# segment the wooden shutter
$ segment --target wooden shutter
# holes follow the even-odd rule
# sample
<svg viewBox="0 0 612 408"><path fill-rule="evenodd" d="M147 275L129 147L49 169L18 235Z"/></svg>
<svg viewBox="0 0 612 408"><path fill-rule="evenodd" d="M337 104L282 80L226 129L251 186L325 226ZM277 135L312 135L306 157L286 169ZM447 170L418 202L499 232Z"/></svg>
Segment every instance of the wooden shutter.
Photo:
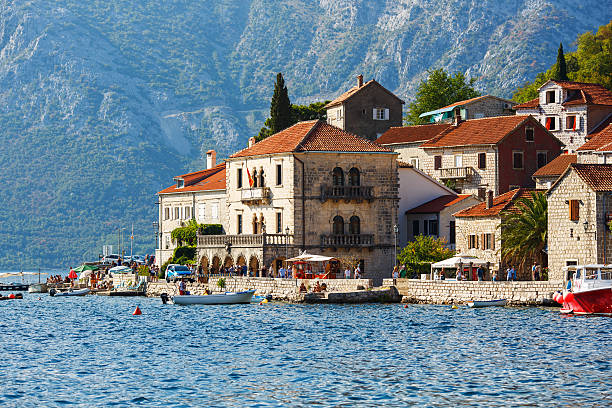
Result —
<svg viewBox="0 0 612 408"><path fill-rule="evenodd" d="M569 214L571 222L572 221L578 221L579 219L579 201L577 200L570 200L569 203L569 210L570 214Z"/></svg>
<svg viewBox="0 0 612 408"><path fill-rule="evenodd" d="M491 235L491 249L495 250L495 234L493 233L489 234Z"/></svg>
<svg viewBox="0 0 612 408"><path fill-rule="evenodd" d="M373 120L377 120L378 119L377 116L377 108L374 108L373 111Z"/></svg>
<svg viewBox="0 0 612 408"><path fill-rule="evenodd" d="M442 166L442 157L438 155L439 156L434 156L434 169L436 170L441 168Z"/></svg>
<svg viewBox="0 0 612 408"><path fill-rule="evenodd" d="M484 232L481 236L480 241L481 239L480 245L480 249L487 249L486 244L486 238Z"/></svg>
<svg viewBox="0 0 612 408"><path fill-rule="evenodd" d="M546 126L545 124L546 129L550 130L551 128L551 119L553 119L549 117L547 118L546 119Z"/></svg>
<svg viewBox="0 0 612 408"><path fill-rule="evenodd" d="M389 109L385 108L384 111L384 118L385 120L389 120Z"/></svg>

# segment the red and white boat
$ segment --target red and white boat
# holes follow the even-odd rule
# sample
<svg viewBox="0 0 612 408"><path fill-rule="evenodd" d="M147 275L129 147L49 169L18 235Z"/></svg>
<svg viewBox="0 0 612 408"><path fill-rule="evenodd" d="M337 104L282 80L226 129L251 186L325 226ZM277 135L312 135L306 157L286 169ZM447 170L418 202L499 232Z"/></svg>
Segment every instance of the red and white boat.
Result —
<svg viewBox="0 0 612 408"><path fill-rule="evenodd" d="M572 273L571 278L567 283L567 287L562 294L558 292L554 295L553 299L562 305L561 313L572 314L599 314L612 315L612 265L579 265L566 267L566 271Z"/></svg>

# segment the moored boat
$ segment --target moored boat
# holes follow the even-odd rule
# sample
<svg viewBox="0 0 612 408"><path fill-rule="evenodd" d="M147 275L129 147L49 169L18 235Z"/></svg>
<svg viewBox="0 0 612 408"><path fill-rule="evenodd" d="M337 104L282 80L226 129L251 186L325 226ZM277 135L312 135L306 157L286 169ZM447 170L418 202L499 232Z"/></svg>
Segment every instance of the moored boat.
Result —
<svg viewBox="0 0 612 408"><path fill-rule="evenodd" d="M473 308L479 308L493 306L504 306L508 303L506 299L496 299L498 300L478 301L472 301L467 303L468 307Z"/></svg>
<svg viewBox="0 0 612 408"><path fill-rule="evenodd" d="M237 292L227 292L218 294L202 295L177 295L170 298L174 304L184 305L201 304L209 305L220 304L239 304L250 303L255 290L247 290L249 291ZM164 294L162 294L162 301L164 301ZM166 300L167 302L167 295Z"/></svg>
<svg viewBox="0 0 612 408"><path fill-rule="evenodd" d="M82 296L86 295L90 292L90 288L86 288L82 289L68 289L70 290L60 292L55 289L51 289L49 292L50 296L58 297L59 296Z"/></svg>
<svg viewBox="0 0 612 408"><path fill-rule="evenodd" d="M28 290L29 293L45 293L48 291L48 287L46 283L35 283L29 285Z"/></svg>
<svg viewBox="0 0 612 408"><path fill-rule="evenodd" d="M567 277L567 272L571 273L571 279L568 281L566 289L562 293L558 292L554 295L553 299L562 305L561 312L567 314L599 314L612 315L612 265L593 264L591 265L581 265L565 267Z"/></svg>

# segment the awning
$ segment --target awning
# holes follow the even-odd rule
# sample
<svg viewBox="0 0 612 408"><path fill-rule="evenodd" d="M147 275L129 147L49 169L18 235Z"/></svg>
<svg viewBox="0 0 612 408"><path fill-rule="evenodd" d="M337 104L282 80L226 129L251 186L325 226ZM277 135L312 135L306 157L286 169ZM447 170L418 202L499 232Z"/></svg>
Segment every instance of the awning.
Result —
<svg viewBox="0 0 612 408"><path fill-rule="evenodd" d="M484 266L488 262L475 257L463 255L459 255L454 257L432 264L432 268L454 268L462 264L463 266L467 266L471 263L473 265L480 265Z"/></svg>
<svg viewBox="0 0 612 408"><path fill-rule="evenodd" d="M323 262L331 260L336 258L331 257L321 256L323 255L309 254L305 252L300 255L293 258L288 259L285 261L292 262L300 261L313 262Z"/></svg>
<svg viewBox="0 0 612 408"><path fill-rule="evenodd" d="M457 105L449 107L443 108L423 113L419 115L420 118L439 114L443 114L445 113L454 111L455 109L459 107L459 108L463 105Z"/></svg>

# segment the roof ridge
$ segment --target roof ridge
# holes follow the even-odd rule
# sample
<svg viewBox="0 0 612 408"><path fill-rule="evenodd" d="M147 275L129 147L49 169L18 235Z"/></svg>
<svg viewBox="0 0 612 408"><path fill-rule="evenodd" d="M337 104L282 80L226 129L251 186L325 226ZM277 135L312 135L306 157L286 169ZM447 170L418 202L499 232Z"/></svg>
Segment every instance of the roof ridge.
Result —
<svg viewBox="0 0 612 408"><path fill-rule="evenodd" d="M323 121L316 119L318 120L312 120L312 122L316 122L315 123L297 144L293 150L294 152L297 151L303 151L304 149L303 144L310 136L319 125Z"/></svg>

